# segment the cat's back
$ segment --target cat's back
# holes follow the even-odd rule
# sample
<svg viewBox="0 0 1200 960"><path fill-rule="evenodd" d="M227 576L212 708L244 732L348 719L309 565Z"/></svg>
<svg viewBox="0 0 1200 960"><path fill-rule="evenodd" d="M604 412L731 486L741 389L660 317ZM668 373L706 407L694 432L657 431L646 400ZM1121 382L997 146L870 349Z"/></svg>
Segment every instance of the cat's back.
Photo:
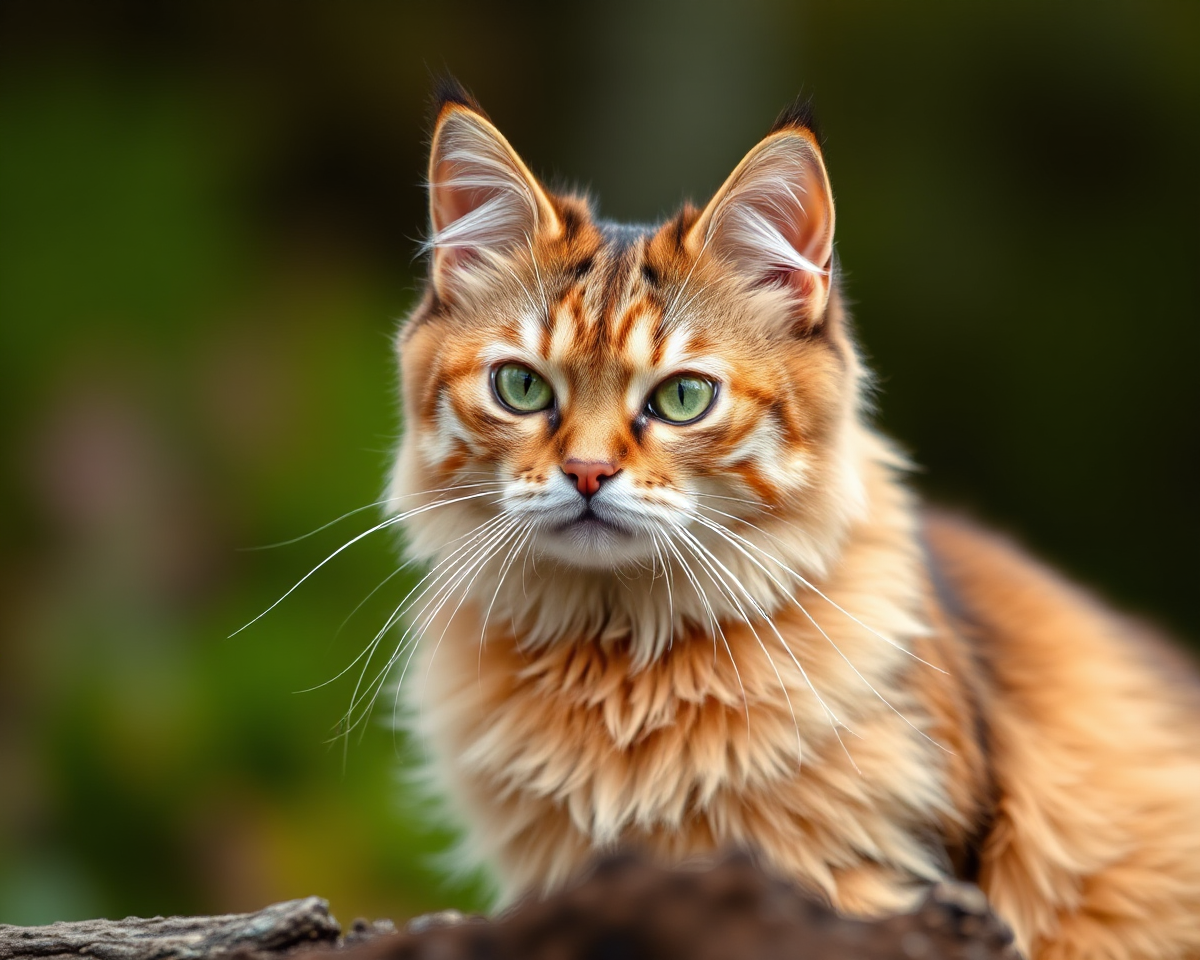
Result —
<svg viewBox="0 0 1200 960"><path fill-rule="evenodd" d="M926 507L922 521L936 599L969 643L995 694L1026 705L1086 711L1093 698L1145 696L1168 715L1180 710L1191 724L1200 714L1200 666L1182 646L1147 624L1121 614L1031 556L1007 538L954 513ZM1085 699L1068 704L1067 690ZM1180 731L1192 739L1195 727Z"/></svg>
<svg viewBox="0 0 1200 960"><path fill-rule="evenodd" d="M994 794L993 821L983 846L980 882L997 906L1023 926L1029 943L1063 923L1128 925L1141 931L1149 918L1165 943L1190 943L1200 956L1200 749L1196 733L1200 719L1200 676L1187 654L1146 626L1118 614L1024 553L1006 539L955 516L931 510L923 517L932 592L960 642L970 648L985 725L985 751Z"/></svg>

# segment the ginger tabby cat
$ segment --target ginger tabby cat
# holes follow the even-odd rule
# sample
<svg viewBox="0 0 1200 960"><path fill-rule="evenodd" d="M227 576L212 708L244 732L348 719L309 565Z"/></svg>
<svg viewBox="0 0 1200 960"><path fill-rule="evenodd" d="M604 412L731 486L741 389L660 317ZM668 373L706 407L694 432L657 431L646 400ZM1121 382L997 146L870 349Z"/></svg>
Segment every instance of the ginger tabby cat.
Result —
<svg viewBox="0 0 1200 960"><path fill-rule="evenodd" d="M802 107L788 109L702 210L687 206L659 227L631 227L596 220L584 198L549 193L468 95L452 85L441 97L430 157L431 270L424 295L398 338L406 425L390 491L412 555L431 564L392 662L405 659L412 721L433 755L432 773L468 829L466 848L493 866L506 898L559 885L601 848L630 844L665 862L709 856L730 845L756 848L768 864L853 915L906 909L930 882L955 876L977 882L1013 929L1021 950L1033 958L1200 958L1200 687L1182 656L993 534L922 506L904 482L905 460L864 416L864 375L838 285L833 200L820 147Z"/></svg>

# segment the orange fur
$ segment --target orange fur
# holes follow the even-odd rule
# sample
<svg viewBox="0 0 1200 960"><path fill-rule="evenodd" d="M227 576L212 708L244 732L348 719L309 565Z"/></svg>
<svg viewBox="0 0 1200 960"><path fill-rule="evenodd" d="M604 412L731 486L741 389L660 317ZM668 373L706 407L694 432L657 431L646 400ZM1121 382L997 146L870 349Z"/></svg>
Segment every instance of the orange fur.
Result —
<svg viewBox="0 0 1200 960"><path fill-rule="evenodd" d="M414 726L433 748L432 772L467 826L467 848L493 865L506 898L559 885L599 848L632 843L667 862L707 856L731 844L757 847L770 864L851 914L903 910L932 882L951 875L977 880L1032 957L1180 958L1200 956L1200 697L1187 670L1162 671L1155 642L998 539L958 520L922 512L902 482L903 461L861 416L861 369L837 290L831 195L816 139L790 116L747 157L704 211L688 208L656 230L634 231L594 221L584 200L546 193L475 105L454 97L441 108L431 161L434 267L430 287L400 338L407 427L392 485L414 555L434 564L410 628L421 638L406 686ZM711 411L682 426L666 422L647 403L657 383L682 372L716 384ZM489 372L510 361L533 368L555 392L547 409L519 415L494 396ZM604 464L606 481L586 504L562 469L568 461Z"/></svg>

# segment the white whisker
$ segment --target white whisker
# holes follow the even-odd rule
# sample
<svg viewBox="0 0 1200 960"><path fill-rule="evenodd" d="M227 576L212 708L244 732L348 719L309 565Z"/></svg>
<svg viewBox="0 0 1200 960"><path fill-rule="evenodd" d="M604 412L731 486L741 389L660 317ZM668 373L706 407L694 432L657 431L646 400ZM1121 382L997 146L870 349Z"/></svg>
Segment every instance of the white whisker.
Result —
<svg viewBox="0 0 1200 960"><path fill-rule="evenodd" d="M351 546L373 533L406 520L411 517L439 507L492 495L492 491L484 491L457 498L439 501L390 517L353 538L334 551L309 571L278 599L254 618L230 634L230 638L240 633L273 610L314 574L329 562Z"/></svg>
<svg viewBox="0 0 1200 960"><path fill-rule="evenodd" d="M712 235L711 231L705 239L697 255L683 281L668 307L664 312L662 324L665 328L675 321L675 308L679 302L691 279L710 242Z"/></svg>
<svg viewBox="0 0 1200 960"><path fill-rule="evenodd" d="M701 499L714 499L734 502L748 505L757 509L769 508L769 505L759 501L743 498L696 492L692 491L689 495Z"/></svg>
<svg viewBox="0 0 1200 960"><path fill-rule="evenodd" d="M511 276L529 305L532 312L535 316L540 316L541 312L538 307L538 305L524 282L510 265L504 262L503 267Z"/></svg>
<svg viewBox="0 0 1200 960"><path fill-rule="evenodd" d="M729 542L769 577L774 584L782 590L820 634L831 646L869 690L873 694L912 729L925 739L943 750L950 751L919 728L874 687L836 643L820 625L794 594L790 591L761 563L731 538L723 526L700 516L693 515L698 522Z"/></svg>
<svg viewBox="0 0 1200 960"><path fill-rule="evenodd" d="M369 665L381 640L402 615L441 581L453 573L453 561L465 552L470 551L480 539L487 537L488 533L503 522L503 515L489 519L459 539L470 538L423 576L410 590L396 607L365 650L350 664L347 670L366 655L366 659L351 698L351 704L342 722L350 725L343 731L347 735L359 722L354 720L354 713L361 702L359 695ZM378 679L385 677L405 644L407 632L402 636L397 649L382 672L369 683L363 694L363 699L370 695ZM417 594L418 588L432 578L431 582Z"/></svg>
<svg viewBox="0 0 1200 960"><path fill-rule="evenodd" d="M834 733L851 763L857 771L857 766L840 735L839 727L844 727L854 733L830 708L813 683L807 672L783 637L770 616L749 591L716 556L693 535L689 531L681 530L682 535L693 545L695 554L703 561L705 556L729 577L729 581L722 580L726 585L730 582L739 589L751 607L767 625L799 671L806 684L827 715ZM734 605L765 651L766 649L754 628L749 618L733 594L731 589L726 589L726 594Z"/></svg>
<svg viewBox="0 0 1200 960"><path fill-rule="evenodd" d="M523 549L535 532L535 528L530 526L515 540L504 560L498 575L496 586L482 620L481 625L477 667L481 683L482 654L486 639L486 632L491 613L509 570L513 563L518 552Z"/></svg>
<svg viewBox="0 0 1200 960"><path fill-rule="evenodd" d="M739 686L746 719L747 743L751 737L749 704L744 685L730 645L708 599L697 578L684 557L672 540L669 532L664 531L663 545L674 554L706 611L713 629L714 666L717 652L716 641L719 636L726 651ZM794 711L792 715L795 723ZM797 723L797 737L799 732ZM785 699L787 694L785 689Z"/></svg>
<svg viewBox="0 0 1200 960"><path fill-rule="evenodd" d="M751 632L771 666L789 709L793 722L797 743L797 765L803 764L803 743L798 721L787 687L769 651L759 635L752 621L726 583L721 579L704 554L697 540L684 530L677 529L685 538L683 542L703 565L710 579L721 593L732 603L739 616ZM773 630L774 625L766 618Z"/></svg>
<svg viewBox="0 0 1200 960"><path fill-rule="evenodd" d="M422 633L415 621L402 635L400 642L383 667L368 684L360 697L357 692L365 676L366 664L362 674L344 724L343 736L347 745L349 734L357 727L362 727L364 732L375 703L393 667L406 650L414 651ZM484 543L456 568L444 569L451 558L438 565L440 573L421 595L432 589L444 574L449 577L427 602L418 618L442 597L447 598L462 579L456 576L474 558L479 556L492 540L485 539ZM377 646L379 638L383 636L401 614L401 606L410 608L420 595L410 602L406 599L380 631L371 647ZM355 719L354 713L364 701L366 705ZM470 543L464 549L470 549ZM480 534L486 538L487 534Z"/></svg>
<svg viewBox="0 0 1200 960"><path fill-rule="evenodd" d="M925 660L894 640L880 633L843 608L808 580L777 557L768 553L761 547L722 525L722 530L745 545L757 550L765 557L797 580L801 585L810 590L837 610L872 635L904 653L911 658L947 676L949 672ZM744 523L768 537L781 543L778 538L747 521L711 507L701 507L733 520ZM698 514L692 514L693 518L698 518Z"/></svg>
<svg viewBox="0 0 1200 960"><path fill-rule="evenodd" d="M525 240L529 250L530 258L541 295L544 311L544 318L547 325L550 320L550 309L533 245L530 234L526 231L525 236Z"/></svg>
<svg viewBox="0 0 1200 960"><path fill-rule="evenodd" d="M675 629L675 619L672 578L672 571L668 560L663 553L657 535L651 530L650 535L656 557L663 567L663 579L665 580L668 597L668 620L670 633L668 637L668 649L672 649Z"/></svg>
<svg viewBox="0 0 1200 960"><path fill-rule="evenodd" d="M502 486L499 480L492 481L457 484L441 488L420 491L396 497L388 497L353 509L304 534L286 540L268 544L237 548L237 552L254 552L275 549L296 544L314 536L350 517L371 509L416 496L434 494L484 486L494 486L499 490Z"/></svg>
<svg viewBox="0 0 1200 960"><path fill-rule="evenodd" d="M509 535L518 529L520 521L512 518L509 523L489 539L486 545L476 552L478 559L467 566L454 585L443 594L443 598L431 612L419 614L415 622L417 629L416 636L423 638L425 632L440 613L450 598L454 589L469 576L458 602L448 618L430 656L427 666L425 681L427 683L434 659L452 622L474 583L486 565L502 548ZM396 688L396 704L398 704L404 677L403 671Z"/></svg>
<svg viewBox="0 0 1200 960"><path fill-rule="evenodd" d="M335 638L362 607L382 588L411 565L414 561L410 560L402 564L385 578L363 598L343 621L335 634ZM296 693L310 693L329 685L344 676L366 652L365 648L359 655L333 677L311 687L299 689Z"/></svg>

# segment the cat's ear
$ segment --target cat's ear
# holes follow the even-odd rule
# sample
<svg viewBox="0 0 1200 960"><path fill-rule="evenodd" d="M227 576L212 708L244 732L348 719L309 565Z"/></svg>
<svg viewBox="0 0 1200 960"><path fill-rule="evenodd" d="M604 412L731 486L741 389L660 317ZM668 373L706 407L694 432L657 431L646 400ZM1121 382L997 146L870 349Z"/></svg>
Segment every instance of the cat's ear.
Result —
<svg viewBox="0 0 1200 960"><path fill-rule="evenodd" d="M802 328L810 328L820 322L828 300L833 258L834 210L832 193L816 136L795 112L785 112L772 132L747 154L706 207L685 238L685 246L694 257L706 253L721 257L756 285L780 287L788 292L794 321Z"/></svg>
<svg viewBox="0 0 1200 960"><path fill-rule="evenodd" d="M451 95L443 95L433 135L428 177L434 284L443 295L458 271L466 270L488 254L531 244L535 236L543 232L558 233L562 227L544 189L505 139L471 99L456 88Z"/></svg>

